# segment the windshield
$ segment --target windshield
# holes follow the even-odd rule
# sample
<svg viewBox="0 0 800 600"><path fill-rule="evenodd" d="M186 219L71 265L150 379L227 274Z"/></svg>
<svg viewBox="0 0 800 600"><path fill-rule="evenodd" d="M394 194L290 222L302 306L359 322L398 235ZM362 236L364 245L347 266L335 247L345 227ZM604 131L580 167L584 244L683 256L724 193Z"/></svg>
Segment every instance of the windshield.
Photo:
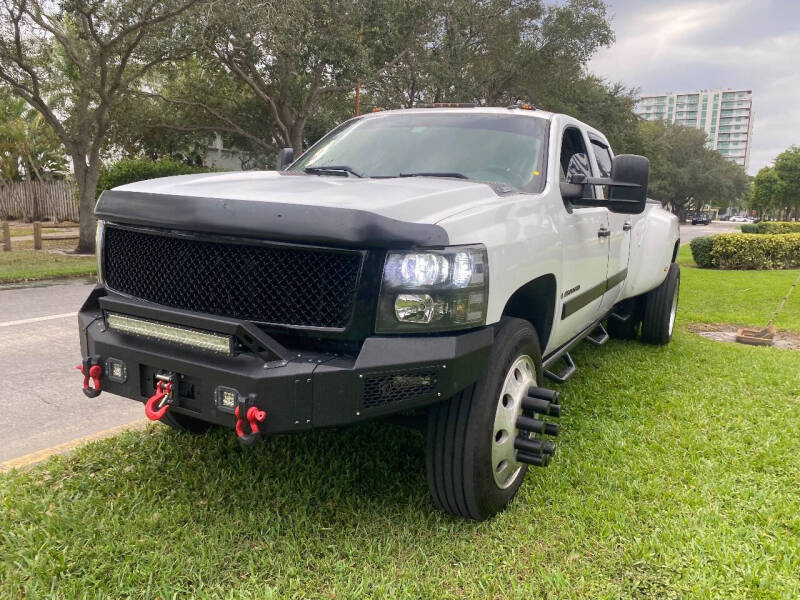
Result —
<svg viewBox="0 0 800 600"><path fill-rule="evenodd" d="M379 177L426 176L457 177L480 181L501 183L529 191L540 191L544 182L543 148L547 129L547 121L537 117L510 114L464 113L396 113L369 118L355 119L334 130L308 151L291 167L290 171L327 175Z"/></svg>

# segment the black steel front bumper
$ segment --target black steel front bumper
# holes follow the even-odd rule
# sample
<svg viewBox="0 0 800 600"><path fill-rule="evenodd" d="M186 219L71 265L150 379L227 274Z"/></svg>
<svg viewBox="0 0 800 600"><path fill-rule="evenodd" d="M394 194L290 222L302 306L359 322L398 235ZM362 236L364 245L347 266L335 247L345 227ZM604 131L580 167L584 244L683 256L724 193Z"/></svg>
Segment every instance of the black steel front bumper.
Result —
<svg viewBox="0 0 800 600"><path fill-rule="evenodd" d="M233 428L235 421L232 410L220 404L220 388L234 389L242 396L255 395L255 404L268 414L261 428L264 433L278 433L352 423L431 404L449 397L475 382L484 369L493 339L493 329L488 327L448 336L368 337L356 356L283 348L251 324L176 310L113 295L98 287L92 293L78 314L82 355L93 359L104 367L101 383L103 391L145 402L155 391L155 373L169 371L179 378L177 399L170 411ZM107 329L105 317L106 311L245 338L251 351L241 351L229 357ZM108 359L124 363L124 377L109 378ZM272 343L283 352L281 359L269 356ZM255 332L263 343L252 340Z"/></svg>

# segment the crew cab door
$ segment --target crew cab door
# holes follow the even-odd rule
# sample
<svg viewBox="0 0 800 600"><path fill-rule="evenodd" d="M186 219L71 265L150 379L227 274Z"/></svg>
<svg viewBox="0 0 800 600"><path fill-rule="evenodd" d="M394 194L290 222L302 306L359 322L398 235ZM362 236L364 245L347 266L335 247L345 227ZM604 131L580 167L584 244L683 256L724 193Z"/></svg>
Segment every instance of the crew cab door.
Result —
<svg viewBox="0 0 800 600"><path fill-rule="evenodd" d="M617 213L609 211L608 264L606 277L608 282L606 291L601 304L600 312L608 312L620 298L623 290L628 268L630 253L631 232L633 220L636 216ZM610 177L612 154L610 147L606 142L590 134L590 145L596 163L598 177ZM602 186L595 186L596 194L601 197L604 192Z"/></svg>
<svg viewBox="0 0 800 600"><path fill-rule="evenodd" d="M558 323L559 341L565 341L580 332L598 318L605 289L608 264L608 248L609 212L607 208L581 206L565 200L565 209L560 224L563 243L563 269L559 294L560 306L557 310L556 319ZM568 175L579 173L592 176L591 164L588 152L586 135L575 125L566 125L561 136L560 161L560 181L566 181ZM591 193L591 186L587 186Z"/></svg>

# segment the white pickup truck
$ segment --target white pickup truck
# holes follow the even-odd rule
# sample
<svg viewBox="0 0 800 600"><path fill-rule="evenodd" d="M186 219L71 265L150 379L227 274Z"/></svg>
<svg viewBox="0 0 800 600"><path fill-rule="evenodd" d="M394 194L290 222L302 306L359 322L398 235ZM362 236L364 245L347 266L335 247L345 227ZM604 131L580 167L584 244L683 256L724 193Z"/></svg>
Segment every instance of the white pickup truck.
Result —
<svg viewBox="0 0 800 600"><path fill-rule="evenodd" d="M646 198L649 162L640 156L614 155L604 134L572 118L523 105L501 108L433 106L425 108L377 112L345 121L294 161L289 150L280 151L278 171L200 174L139 182L105 192L96 205L100 282L79 313L84 393L92 398L103 391L143 401L148 417L197 434L213 424L231 427L247 445L262 435L336 426L390 416L424 422L427 432L427 469L430 492L439 508L480 521L502 510L516 494L530 465L547 466L553 454L560 406L556 392L544 387L545 378L562 383L577 369L568 352L583 339L601 345L610 336L664 345L672 337L679 287L677 219Z"/></svg>

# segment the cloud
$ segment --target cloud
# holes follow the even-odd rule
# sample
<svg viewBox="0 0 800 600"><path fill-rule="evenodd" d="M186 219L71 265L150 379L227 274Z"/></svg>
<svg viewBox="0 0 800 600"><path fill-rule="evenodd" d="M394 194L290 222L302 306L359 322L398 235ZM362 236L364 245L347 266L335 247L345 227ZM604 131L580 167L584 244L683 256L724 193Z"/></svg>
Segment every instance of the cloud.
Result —
<svg viewBox="0 0 800 600"><path fill-rule="evenodd" d="M686 0L668 0L650 3L632 0L609 0L609 9L617 36L616 45L600 51L590 64L590 70L610 81L620 81L645 93L720 88L752 89L753 93L754 129L749 172L754 173L774 159L777 154L793 144L800 144L800 97L800 71L797 67L800 50L800 3L795 0L744 0L693 2Z"/></svg>

